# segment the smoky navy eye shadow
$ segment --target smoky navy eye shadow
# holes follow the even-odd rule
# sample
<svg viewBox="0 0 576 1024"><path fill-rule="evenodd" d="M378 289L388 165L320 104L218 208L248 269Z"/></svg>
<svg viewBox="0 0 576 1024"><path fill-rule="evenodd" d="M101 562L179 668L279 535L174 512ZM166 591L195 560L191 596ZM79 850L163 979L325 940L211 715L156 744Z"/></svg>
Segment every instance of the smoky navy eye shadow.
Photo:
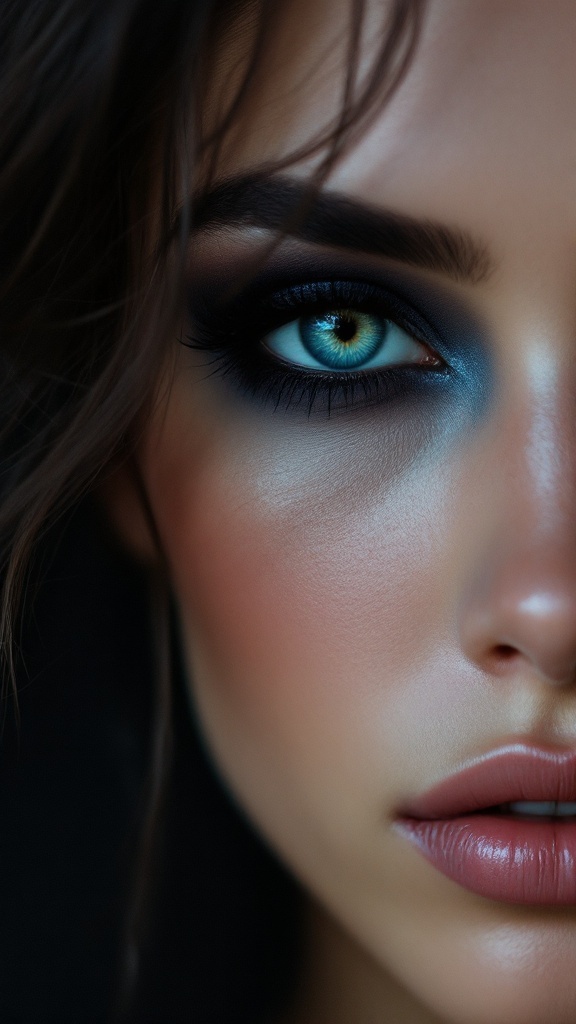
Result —
<svg viewBox="0 0 576 1024"><path fill-rule="evenodd" d="M484 417L495 398L496 378L494 359L494 350L490 327L465 301L450 291L426 279L417 279L416 275L394 270L385 274L388 286L401 293L410 304L424 312L429 321L434 324L438 340L438 352L451 367L452 373L450 382L460 403L464 404L474 419Z"/></svg>
<svg viewBox="0 0 576 1024"><path fill-rule="evenodd" d="M210 373L219 374L241 394L269 409L329 415L417 398L420 403L444 396L465 404L472 413L478 416L485 407L491 390L490 350L485 331L467 308L451 294L412 273L363 265L356 261L308 252L305 257L293 252L283 256L279 254L249 275L220 265L215 272L196 273L189 299L190 328L182 343L205 353ZM349 373L303 369L275 358L261 343L266 333L311 312L326 311L340 307L376 312L398 325L439 357L440 366L405 364Z"/></svg>

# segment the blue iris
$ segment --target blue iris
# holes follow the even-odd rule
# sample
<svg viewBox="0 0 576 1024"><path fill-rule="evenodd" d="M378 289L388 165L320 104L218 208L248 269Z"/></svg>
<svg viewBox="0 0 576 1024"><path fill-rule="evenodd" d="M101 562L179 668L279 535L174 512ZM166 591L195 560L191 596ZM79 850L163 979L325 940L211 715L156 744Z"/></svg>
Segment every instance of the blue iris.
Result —
<svg viewBox="0 0 576 1024"><path fill-rule="evenodd" d="M381 317L355 310L342 309L329 312L320 316L302 317L299 322L300 335L304 345L311 355L326 366L336 369L358 369L374 357L385 341L388 333L389 323Z"/></svg>

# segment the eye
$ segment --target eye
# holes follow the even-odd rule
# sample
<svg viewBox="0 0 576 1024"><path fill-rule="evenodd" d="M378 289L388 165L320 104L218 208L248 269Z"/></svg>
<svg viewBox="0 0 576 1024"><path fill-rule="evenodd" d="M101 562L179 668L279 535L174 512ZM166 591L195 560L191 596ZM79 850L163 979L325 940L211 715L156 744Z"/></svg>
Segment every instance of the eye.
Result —
<svg viewBox="0 0 576 1024"><path fill-rule="evenodd" d="M309 369L340 371L346 372L409 364L432 366L442 365L442 360L427 346L413 337L408 330L379 314L351 308L333 308L318 314L303 316L268 333L262 340L263 346L276 357L287 363Z"/></svg>

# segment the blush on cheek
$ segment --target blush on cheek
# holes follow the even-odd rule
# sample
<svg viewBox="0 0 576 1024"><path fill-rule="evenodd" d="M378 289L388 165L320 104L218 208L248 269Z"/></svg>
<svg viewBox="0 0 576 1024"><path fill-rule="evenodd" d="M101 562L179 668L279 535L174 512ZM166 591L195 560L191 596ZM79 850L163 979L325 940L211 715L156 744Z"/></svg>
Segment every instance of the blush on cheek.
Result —
<svg viewBox="0 0 576 1024"><path fill-rule="evenodd" d="M151 430L143 462L146 484L172 576L193 695L210 745L235 778L248 750L253 752L252 776L263 763L276 767L277 783L299 774L303 792L309 791L311 776L329 788L339 759L347 765L346 778L339 785L338 802L341 807L344 791L370 762L369 778L388 777L402 761L401 750L408 729L418 736L422 686L430 690L430 642L441 636L447 574L444 563L453 526L446 512L447 442L432 441L424 417L413 430L381 412L347 423L313 423L241 412L216 395L199 388L192 403L184 372L170 394L169 414Z"/></svg>
<svg viewBox="0 0 576 1024"><path fill-rule="evenodd" d="M174 583L183 628L186 635L193 676L196 659L208 668L211 688L222 691L238 713L248 712L252 719L261 714L266 728L275 705L278 716L299 715L311 697L310 683L313 678L316 692L331 682L332 692L338 652L337 624L340 613L338 594L323 590L321 595L310 584L322 571L303 537L295 538L293 528L275 518L258 518L254 512L254 495L235 493L234 508L212 483L211 487L198 486L198 500L184 503L182 511L165 523Z"/></svg>

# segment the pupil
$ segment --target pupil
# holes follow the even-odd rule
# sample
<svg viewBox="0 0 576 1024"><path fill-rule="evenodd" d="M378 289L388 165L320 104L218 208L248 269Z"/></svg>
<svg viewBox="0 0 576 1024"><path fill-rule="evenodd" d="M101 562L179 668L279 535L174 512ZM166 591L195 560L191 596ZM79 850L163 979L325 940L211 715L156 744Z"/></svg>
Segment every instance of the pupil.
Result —
<svg viewBox="0 0 576 1024"><path fill-rule="evenodd" d="M339 341L346 343L350 342L356 336L357 330L357 322L352 318L342 314L340 314L335 318L334 331Z"/></svg>

